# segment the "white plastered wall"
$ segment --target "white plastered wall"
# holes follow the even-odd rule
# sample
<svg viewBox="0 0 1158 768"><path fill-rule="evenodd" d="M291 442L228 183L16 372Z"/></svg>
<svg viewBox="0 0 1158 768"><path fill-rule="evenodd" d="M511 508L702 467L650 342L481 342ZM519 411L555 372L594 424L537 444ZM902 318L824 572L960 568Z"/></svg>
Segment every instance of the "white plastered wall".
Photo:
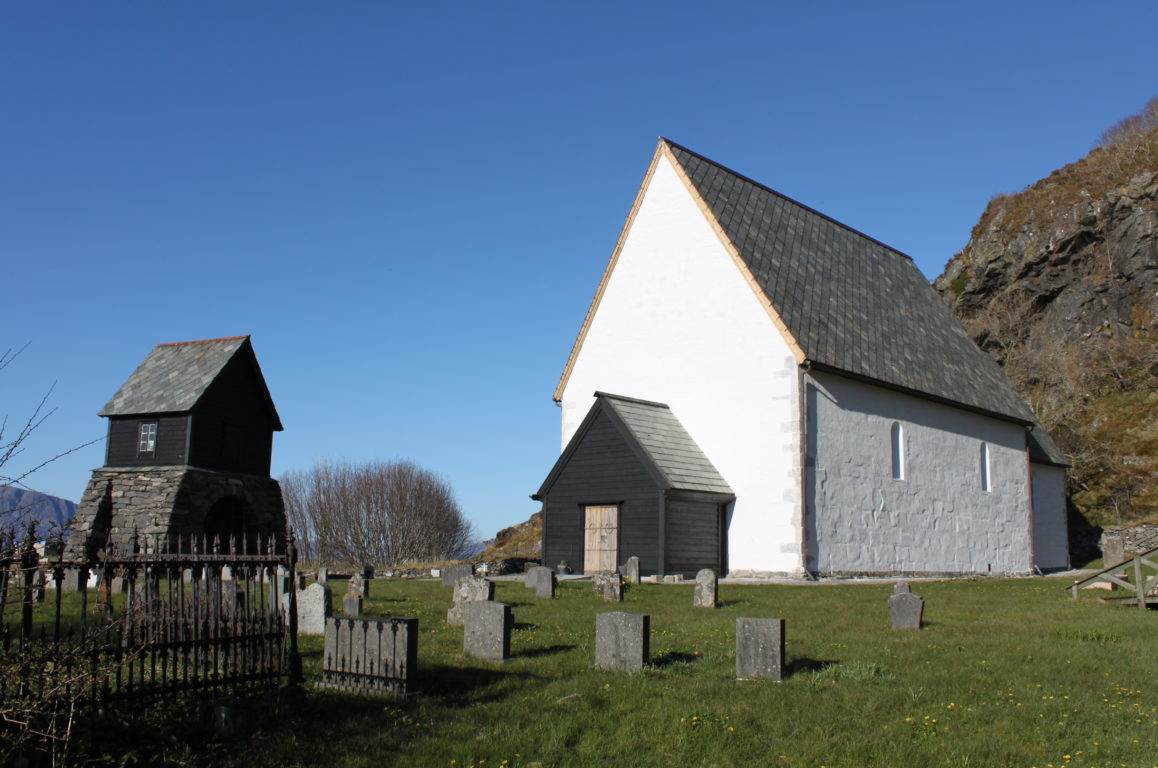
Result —
<svg viewBox="0 0 1158 768"><path fill-rule="evenodd" d="M808 421L816 427L808 442L809 479L806 494L811 516L808 549L811 567L822 573L1024 574L1031 571L1029 474L1025 430L1022 426L833 375L813 373L808 376ZM904 478L893 479L891 426L900 423L904 440ZM987 444L990 461L990 491L981 488L981 443Z"/></svg>
<svg viewBox="0 0 1158 768"><path fill-rule="evenodd" d="M736 493L728 538L731 573L800 573L802 564L799 374L792 352L667 159L660 157L562 392L562 447L566 445L593 403L593 392L600 391L666 403Z"/></svg>
<svg viewBox="0 0 1158 768"><path fill-rule="evenodd" d="M1043 570L1069 569L1068 535L1065 486L1065 470L1059 467L1035 463L1031 465L1034 518L1034 545L1036 566Z"/></svg>

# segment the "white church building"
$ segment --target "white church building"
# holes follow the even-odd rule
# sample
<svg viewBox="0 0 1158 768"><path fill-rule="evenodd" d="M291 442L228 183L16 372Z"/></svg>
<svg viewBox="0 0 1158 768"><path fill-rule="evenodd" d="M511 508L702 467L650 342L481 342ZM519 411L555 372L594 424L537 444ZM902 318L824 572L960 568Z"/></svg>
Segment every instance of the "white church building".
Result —
<svg viewBox="0 0 1158 768"><path fill-rule="evenodd" d="M1064 458L994 361L976 347L909 257L670 141L661 139L574 345L554 397L561 407L563 453L536 496L544 505L543 557L589 570L639 555L644 572L671 573L712 566L735 575L904 575L1021 574L1068 567Z"/></svg>

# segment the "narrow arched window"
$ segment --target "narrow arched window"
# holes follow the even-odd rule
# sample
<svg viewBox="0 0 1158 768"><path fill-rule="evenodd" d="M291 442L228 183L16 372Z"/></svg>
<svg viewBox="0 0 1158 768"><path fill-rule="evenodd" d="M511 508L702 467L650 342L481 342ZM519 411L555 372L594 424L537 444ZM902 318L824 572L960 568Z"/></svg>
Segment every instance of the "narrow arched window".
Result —
<svg viewBox="0 0 1158 768"><path fill-rule="evenodd" d="M986 492L991 491L991 480L990 453L987 443L982 442L980 447L979 468L982 490Z"/></svg>
<svg viewBox="0 0 1158 768"><path fill-rule="evenodd" d="M892 478L898 480L904 479L905 475L905 456L904 429L898 422L894 422L891 426L891 470Z"/></svg>

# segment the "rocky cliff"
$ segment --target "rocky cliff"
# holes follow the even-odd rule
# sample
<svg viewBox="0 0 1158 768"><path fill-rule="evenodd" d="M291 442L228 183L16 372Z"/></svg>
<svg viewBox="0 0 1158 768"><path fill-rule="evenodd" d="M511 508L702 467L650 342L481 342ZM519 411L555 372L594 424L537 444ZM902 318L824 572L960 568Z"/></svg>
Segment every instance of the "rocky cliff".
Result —
<svg viewBox="0 0 1158 768"><path fill-rule="evenodd" d="M1071 474L1073 499L1089 520L1102 525L1158 518L1158 170L1158 99L1154 99L1145 110L1107 131L1098 149L1015 195L995 197L986 208L965 249L952 258L934 284L979 345L996 357L1075 465Z"/></svg>

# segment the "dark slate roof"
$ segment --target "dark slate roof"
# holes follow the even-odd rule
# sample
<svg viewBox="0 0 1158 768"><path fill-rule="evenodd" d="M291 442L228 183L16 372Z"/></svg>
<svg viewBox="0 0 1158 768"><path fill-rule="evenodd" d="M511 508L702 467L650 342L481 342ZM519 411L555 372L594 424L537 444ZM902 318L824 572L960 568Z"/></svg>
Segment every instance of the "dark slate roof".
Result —
<svg viewBox="0 0 1158 768"><path fill-rule="evenodd" d="M160 344L155 347L98 414L105 417L144 414L189 412L193 408L222 370L237 355L244 354L250 359L261 387L266 396L276 430L282 430L280 422L258 366L247 335L227 338Z"/></svg>
<svg viewBox="0 0 1158 768"><path fill-rule="evenodd" d="M602 401L610 411L616 415L640 447L654 464L656 469L666 482L666 488L728 494L734 493L667 405L596 392L597 399Z"/></svg>
<svg viewBox="0 0 1158 768"><path fill-rule="evenodd" d="M909 257L782 195L678 145L662 139L780 317L808 364L913 392L1024 423L1034 423L1034 415L993 360L978 349Z"/></svg>

